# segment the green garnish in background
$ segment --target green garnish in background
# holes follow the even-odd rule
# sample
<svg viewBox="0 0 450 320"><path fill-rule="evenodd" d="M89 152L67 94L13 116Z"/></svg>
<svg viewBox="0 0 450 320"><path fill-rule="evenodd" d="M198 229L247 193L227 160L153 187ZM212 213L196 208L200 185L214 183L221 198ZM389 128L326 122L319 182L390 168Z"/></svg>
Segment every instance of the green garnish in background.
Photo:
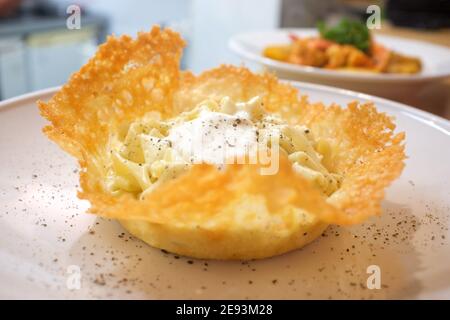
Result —
<svg viewBox="0 0 450 320"><path fill-rule="evenodd" d="M352 45L356 47L362 51L367 52L369 48L370 44L370 34L368 29L366 25L359 21L343 19L336 25L331 27L324 24L324 22L320 22L316 25L322 37L329 40L334 41L340 44L347 44Z"/></svg>

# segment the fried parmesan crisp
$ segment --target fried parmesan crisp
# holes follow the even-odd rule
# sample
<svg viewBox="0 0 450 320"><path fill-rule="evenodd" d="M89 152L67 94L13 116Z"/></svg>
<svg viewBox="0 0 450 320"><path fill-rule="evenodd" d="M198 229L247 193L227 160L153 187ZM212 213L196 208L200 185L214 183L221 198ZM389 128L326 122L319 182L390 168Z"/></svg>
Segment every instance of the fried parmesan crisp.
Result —
<svg viewBox="0 0 450 320"><path fill-rule="evenodd" d="M289 84L280 82L272 74L254 74L247 69L224 65L196 76L189 71L180 71L179 67L184 41L173 31L155 26L150 32L138 34L136 40L128 36L109 37L106 43L100 46L94 57L84 66L46 103L38 102L42 116L51 122L42 131L62 148L78 159L81 169L79 198L88 200L91 204L89 212L108 218L118 219L131 233L153 246L179 254L200 258L221 259L253 259L274 256L303 246L318 237L329 224L350 225L362 222L371 216L379 215L385 188L399 176L404 166L404 133L394 133L395 125L390 117L377 111L373 104L361 104L352 101L345 109L335 105L312 104ZM316 142L315 148L324 155L323 164L329 171L344 176L340 188L328 196L293 170L292 164L284 153L280 153L279 171L273 175L260 175L258 164L230 164L222 171L209 164L193 165L182 175L160 185L142 200L132 193L113 194L108 190L105 179L112 164L110 138L150 112L162 119L170 119L208 99L214 100L229 97L236 101L245 101L259 95L267 112L278 115L292 124L306 125L311 130Z"/></svg>

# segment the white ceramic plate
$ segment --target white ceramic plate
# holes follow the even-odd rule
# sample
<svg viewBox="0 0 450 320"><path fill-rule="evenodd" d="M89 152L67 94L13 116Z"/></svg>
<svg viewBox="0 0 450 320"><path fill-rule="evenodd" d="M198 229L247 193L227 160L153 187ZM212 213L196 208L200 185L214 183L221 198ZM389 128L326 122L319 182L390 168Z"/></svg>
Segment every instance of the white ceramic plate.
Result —
<svg viewBox="0 0 450 320"><path fill-rule="evenodd" d="M387 47L401 53L419 57L423 64L422 72L412 75L390 74L377 74L371 73L330 70L306 66L301 66L282 62L267 58L262 55L263 49L269 45L290 43L288 35L292 33L304 37L317 35L317 31L313 29L278 29L280 30L243 33L236 35L229 40L229 48L245 60L263 66L276 73L282 78L324 84L366 92L383 96L398 97L405 94L410 94L430 83L450 76L450 49L442 46L435 45L425 42L395 37L376 35L374 39Z"/></svg>
<svg viewBox="0 0 450 320"><path fill-rule="evenodd" d="M116 222L85 214L88 204L76 198L78 180L77 163L40 133L45 121L39 116L35 101L48 99L54 91L50 90L21 97L0 103L0 298L153 298L273 298L278 299L327 298L450 298L450 234L449 230L450 192L450 122L403 105L357 93L314 85L298 83L302 94L308 94L311 100L344 104L352 100L374 100L378 108L396 117L399 130L407 131L407 165L401 177L388 189L382 216L352 228L330 227L323 236L303 249L280 256L259 261L242 262L204 261L175 256L150 247L126 233ZM367 286L367 267L377 265L381 272L381 288L369 290Z"/></svg>

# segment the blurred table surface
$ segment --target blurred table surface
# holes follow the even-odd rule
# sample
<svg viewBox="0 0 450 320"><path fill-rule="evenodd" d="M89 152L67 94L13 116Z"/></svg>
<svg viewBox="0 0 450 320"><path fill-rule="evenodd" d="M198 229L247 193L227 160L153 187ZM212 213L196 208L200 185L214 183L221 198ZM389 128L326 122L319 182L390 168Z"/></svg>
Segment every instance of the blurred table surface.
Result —
<svg viewBox="0 0 450 320"><path fill-rule="evenodd" d="M401 102L402 102L438 115L447 119L450 119L450 77L440 82L435 83L419 94L411 97L404 97ZM382 28L375 31L375 34L396 36L434 43L435 44L450 47L450 29L430 30L432 31L406 28L394 26L388 23L383 23Z"/></svg>

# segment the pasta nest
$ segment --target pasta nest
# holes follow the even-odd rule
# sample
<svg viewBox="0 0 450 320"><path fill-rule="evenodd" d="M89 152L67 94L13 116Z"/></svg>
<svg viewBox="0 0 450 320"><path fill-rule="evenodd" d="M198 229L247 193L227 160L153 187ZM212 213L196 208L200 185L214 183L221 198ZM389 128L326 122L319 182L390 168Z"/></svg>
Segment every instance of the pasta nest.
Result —
<svg viewBox="0 0 450 320"><path fill-rule="evenodd" d="M179 65L184 42L176 32L154 26L150 32L139 33L136 39L126 36L108 38L90 61L71 77L69 81L46 103L38 101L41 114L51 122L42 131L66 151L78 159L81 169L79 198L88 200L91 205L89 212L105 217L119 220L126 229L149 244L178 254L201 258L222 259L253 259L274 256L303 246L320 235L329 224L349 225L363 222L367 218L381 213L381 201L386 187L399 176L404 166L404 133L394 133L395 125L388 115L378 112L372 103L360 104L356 101L343 108L335 104L328 106L318 103L312 104L289 84L281 82L272 74L255 74L244 68L224 65L196 76L188 71L180 71ZM158 186L142 200L131 193L111 194L106 185L105 178L112 163L110 152L110 138L124 127L150 113L155 113L162 119L169 119L192 109L203 101L210 99L217 101L226 96L236 101L246 101L256 96L262 97L266 112L276 114L290 123L305 125L310 129L318 141L325 141L329 146L324 164L330 172L342 175L343 179L338 190L326 196L316 186L293 170L292 162L281 152L278 172L273 175L260 175L259 164L229 164L223 171L210 164L193 165L183 174Z"/></svg>

